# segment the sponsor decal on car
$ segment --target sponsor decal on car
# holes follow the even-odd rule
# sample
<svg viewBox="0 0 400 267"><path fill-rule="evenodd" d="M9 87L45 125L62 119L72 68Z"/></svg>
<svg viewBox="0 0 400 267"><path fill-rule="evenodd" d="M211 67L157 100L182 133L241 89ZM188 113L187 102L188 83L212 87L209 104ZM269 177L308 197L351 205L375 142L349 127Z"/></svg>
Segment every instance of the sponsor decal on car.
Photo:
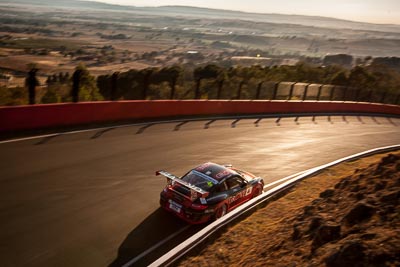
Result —
<svg viewBox="0 0 400 267"><path fill-rule="evenodd" d="M174 211L178 213L180 213L182 208L182 205L179 204L172 200L169 200L169 208Z"/></svg>
<svg viewBox="0 0 400 267"><path fill-rule="evenodd" d="M224 170L220 172L215 175L215 178L219 179L225 176L227 176L231 174L232 174L232 172L228 170Z"/></svg>

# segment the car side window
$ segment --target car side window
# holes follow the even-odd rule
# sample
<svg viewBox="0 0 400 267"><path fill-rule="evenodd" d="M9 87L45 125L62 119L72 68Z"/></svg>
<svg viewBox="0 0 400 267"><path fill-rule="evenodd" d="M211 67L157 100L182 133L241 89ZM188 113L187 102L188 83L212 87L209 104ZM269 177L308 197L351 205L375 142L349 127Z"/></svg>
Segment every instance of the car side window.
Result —
<svg viewBox="0 0 400 267"><path fill-rule="evenodd" d="M227 191L227 186L225 182L224 182L220 183L220 184L216 186L215 192L219 193L222 192Z"/></svg>
<svg viewBox="0 0 400 267"><path fill-rule="evenodd" d="M233 189L239 187L242 183L243 182L241 178L237 176L233 176L235 177L232 177L226 180L226 183L229 189Z"/></svg>

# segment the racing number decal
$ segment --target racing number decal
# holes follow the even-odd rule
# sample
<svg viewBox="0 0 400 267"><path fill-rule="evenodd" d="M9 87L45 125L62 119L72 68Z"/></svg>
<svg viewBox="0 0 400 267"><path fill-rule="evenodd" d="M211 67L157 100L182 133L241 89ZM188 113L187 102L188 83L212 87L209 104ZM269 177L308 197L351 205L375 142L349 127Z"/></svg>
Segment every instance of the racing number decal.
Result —
<svg viewBox="0 0 400 267"><path fill-rule="evenodd" d="M250 187L246 189L246 190L245 196L249 196L247 195L251 194L252 190L252 187Z"/></svg>

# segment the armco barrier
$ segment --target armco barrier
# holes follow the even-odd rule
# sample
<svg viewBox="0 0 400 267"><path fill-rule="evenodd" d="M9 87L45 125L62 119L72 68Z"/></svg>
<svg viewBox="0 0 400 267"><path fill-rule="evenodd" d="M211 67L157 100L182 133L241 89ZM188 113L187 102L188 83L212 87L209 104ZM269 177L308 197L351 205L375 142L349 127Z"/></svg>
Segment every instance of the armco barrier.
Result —
<svg viewBox="0 0 400 267"><path fill-rule="evenodd" d="M5 107L0 107L0 132L6 132L22 130L28 130L63 126L82 125L86 124L139 119L147 119L186 116L209 115L265 114L284 113L365 113L400 115L400 106L370 103L347 102L309 101L276 101L254 100L153 100L142 101L133 101L97 102L90 102L55 104L25 106Z"/></svg>

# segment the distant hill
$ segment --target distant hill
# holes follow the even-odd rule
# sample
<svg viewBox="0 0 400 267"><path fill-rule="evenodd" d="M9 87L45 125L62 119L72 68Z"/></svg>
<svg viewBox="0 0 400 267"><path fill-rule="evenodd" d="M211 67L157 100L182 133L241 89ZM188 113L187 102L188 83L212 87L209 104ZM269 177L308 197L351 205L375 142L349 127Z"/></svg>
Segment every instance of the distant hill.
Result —
<svg viewBox="0 0 400 267"><path fill-rule="evenodd" d="M67 8L90 8L103 9L122 10L126 10L126 7L124 6L117 5L104 3L100 2L84 1L76 0L0 0L0 5L1 3L14 4L20 4L40 6L62 7Z"/></svg>
<svg viewBox="0 0 400 267"><path fill-rule="evenodd" d="M236 19L263 22L282 24L292 24L330 28L339 28L370 31L391 32L400 33L400 25L388 24L376 24L352 21L325 17L297 15L271 14L252 13L236 11L215 9L184 6L139 7L117 5L91 1L69 0L0 0L0 4L17 4L71 8L85 8L131 12L143 14L165 16L178 16L202 18L207 18Z"/></svg>

